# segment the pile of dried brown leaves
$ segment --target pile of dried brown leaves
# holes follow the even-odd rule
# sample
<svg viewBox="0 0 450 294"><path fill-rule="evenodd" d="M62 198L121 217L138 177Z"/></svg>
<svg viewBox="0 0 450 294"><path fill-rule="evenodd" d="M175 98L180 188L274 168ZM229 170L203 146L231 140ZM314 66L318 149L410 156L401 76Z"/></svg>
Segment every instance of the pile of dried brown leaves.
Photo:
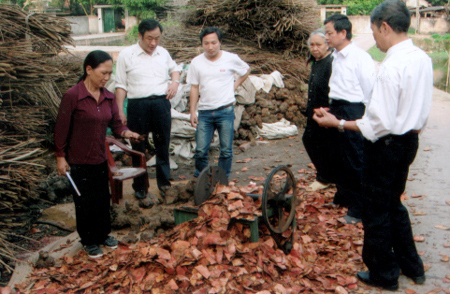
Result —
<svg viewBox="0 0 450 294"><path fill-rule="evenodd" d="M233 187L219 186L214 197L201 206L198 218L180 225L150 243L140 243L130 246L123 244L100 259L92 261L83 251L73 257L65 257L53 267L34 271L29 281L17 287L20 293L129 293L315 293L324 293L332 291L357 288L356 272L362 268L361 250L362 246L362 226L347 225L340 219L345 210L324 208L323 204L330 202L334 192L330 189L322 193L306 192L302 191L296 196L301 200L296 210L297 223L294 240L294 247L289 255L285 255L275 244L264 225L260 224L260 242L250 243L250 229L242 224L231 222L236 218L252 219L260 215L260 200L255 201L245 194L250 192L244 187ZM303 189L308 183L302 179L297 183Z"/></svg>

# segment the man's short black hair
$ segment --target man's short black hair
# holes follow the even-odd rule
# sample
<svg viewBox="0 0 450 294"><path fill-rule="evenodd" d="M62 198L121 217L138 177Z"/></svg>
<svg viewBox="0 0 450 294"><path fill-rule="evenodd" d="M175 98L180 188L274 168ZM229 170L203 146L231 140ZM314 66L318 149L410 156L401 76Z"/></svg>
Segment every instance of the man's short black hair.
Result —
<svg viewBox="0 0 450 294"><path fill-rule="evenodd" d="M207 27L202 31L200 35L200 39L201 43L202 43L204 36L208 35L209 34L216 33L220 42L222 42L222 33L220 29L216 27Z"/></svg>
<svg viewBox="0 0 450 294"><path fill-rule="evenodd" d="M411 16L409 11L405 4L401 1L397 0L388 0L378 5L372 12L370 19L373 24L380 28L383 22L386 22L395 32L399 33L403 32L407 32L410 26L411 20Z"/></svg>
<svg viewBox="0 0 450 294"><path fill-rule="evenodd" d="M159 28L162 34L163 30L163 28L162 26L157 20L153 19L146 19L141 21L138 27L138 31L141 36L143 37L145 33L145 32L155 30L153 29Z"/></svg>
<svg viewBox="0 0 450 294"><path fill-rule="evenodd" d="M326 19L324 22L324 26L325 25L330 22L334 23L334 28L338 33L344 30L346 30L346 38L349 40L353 39L352 38L352 24L349 19L346 15L338 14L334 14Z"/></svg>

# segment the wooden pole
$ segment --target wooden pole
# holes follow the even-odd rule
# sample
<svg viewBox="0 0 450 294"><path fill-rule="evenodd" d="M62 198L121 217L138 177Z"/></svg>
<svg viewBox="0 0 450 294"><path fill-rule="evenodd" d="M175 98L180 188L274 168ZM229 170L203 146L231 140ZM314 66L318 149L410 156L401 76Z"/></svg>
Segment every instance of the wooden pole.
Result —
<svg viewBox="0 0 450 294"><path fill-rule="evenodd" d="M450 73L450 51L446 52L448 53L448 62L447 60L448 67L447 72L446 87L446 92L448 92L449 79Z"/></svg>
<svg viewBox="0 0 450 294"><path fill-rule="evenodd" d="M419 0L416 0L416 31L415 29L416 34L419 33L420 19L419 4Z"/></svg>

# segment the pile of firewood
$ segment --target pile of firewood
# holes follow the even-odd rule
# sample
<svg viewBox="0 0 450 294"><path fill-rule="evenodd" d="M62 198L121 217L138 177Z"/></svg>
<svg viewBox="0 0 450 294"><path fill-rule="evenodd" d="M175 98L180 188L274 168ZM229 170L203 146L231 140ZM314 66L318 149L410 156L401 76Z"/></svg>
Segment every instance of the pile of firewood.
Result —
<svg viewBox="0 0 450 294"><path fill-rule="evenodd" d="M222 49L237 54L252 67L252 75L269 74L278 70L283 76L284 88L280 89L273 87L269 93L259 90L256 94L256 104L245 105L240 127L235 134L235 139L252 140L258 133L257 127L261 128L263 123L272 123L284 118L301 127L305 126L306 120L302 113L306 107L308 70L306 64L307 47L306 42L311 31L318 27L316 6L314 1L284 0L269 1L221 0L191 0L190 4L195 7L186 17L184 21L185 27L174 30L165 30L161 45L167 48L177 62L189 63L194 57L202 53L199 35L202 29L207 26L217 26L223 31Z"/></svg>
<svg viewBox="0 0 450 294"><path fill-rule="evenodd" d="M306 52L306 41L309 36L309 33L317 27L316 1L304 0L262 0L258 1L236 0L191 0L190 3L197 7L194 13L189 17L188 22L194 25L226 27L226 31L235 38L238 37L253 41L257 43L259 48L266 48L291 55L302 51Z"/></svg>
<svg viewBox="0 0 450 294"><path fill-rule="evenodd" d="M56 115L54 110L59 104L61 94L67 90L66 82L73 77L65 62L55 55L64 50L64 45L72 44L70 25L68 21L50 16L38 14L29 14L16 6L0 4L0 16L2 20L0 46L0 76L2 81L0 85L0 183L0 213L9 213L26 208L27 200L38 198L38 185L46 175L46 166L42 156L47 150L45 142L49 141L51 133L48 128L50 122Z"/></svg>
<svg viewBox="0 0 450 294"><path fill-rule="evenodd" d="M17 229L26 223L16 221L17 216L28 212L31 203L39 198L39 186L47 176L48 170L44 155L48 152L48 146L51 139L51 132L49 128L62 95L69 87L68 83L74 83L73 66L68 66L67 58L55 57L59 53L66 50L63 45L72 44L70 24L66 20L46 15L36 14L30 14L13 5L0 4L0 18L2 22L0 30L0 176L0 267L11 271L12 267L7 260L15 260L15 251L18 247L10 243L10 237L19 234Z"/></svg>
<svg viewBox="0 0 450 294"><path fill-rule="evenodd" d="M15 5L10 5L2 4L0 7L0 17L2 20L1 30L2 34L2 43L6 40L19 40L30 39L32 42L32 47L33 51L48 55L55 55L62 51L68 51L63 45L68 44L74 44L71 35L71 30L69 22L65 19L43 14L29 13L21 9Z"/></svg>

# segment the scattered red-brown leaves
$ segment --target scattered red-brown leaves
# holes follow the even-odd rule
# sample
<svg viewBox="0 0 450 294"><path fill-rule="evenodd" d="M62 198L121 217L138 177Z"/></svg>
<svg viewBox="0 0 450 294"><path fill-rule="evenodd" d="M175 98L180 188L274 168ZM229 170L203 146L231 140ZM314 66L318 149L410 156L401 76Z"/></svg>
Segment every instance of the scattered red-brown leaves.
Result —
<svg viewBox="0 0 450 294"><path fill-rule="evenodd" d="M251 161L251 158L246 158L248 159L238 160L237 159L236 163L247 163Z"/></svg>
<svg viewBox="0 0 450 294"><path fill-rule="evenodd" d="M417 236L413 236L415 237L413 238L415 242L423 242L425 241L425 237L423 236L415 235Z"/></svg>
<svg viewBox="0 0 450 294"><path fill-rule="evenodd" d="M287 256L277 246L266 227L260 223L259 228L259 243L250 243L251 232L248 226L232 221L236 219L253 220L261 215L261 200L246 196L247 191L261 194L263 188L255 185L251 187L218 186L213 197L201 205L198 218L181 224L148 243L143 242L131 245L121 244L115 251L109 251L100 259L92 260L82 251L73 257L64 257L58 261L56 266L46 269L35 270L28 281L16 287L22 293L186 293L258 293L262 294L283 293L317 293L334 292L343 294L358 288L355 273L363 269L361 254L363 233L361 225L349 225L341 223L337 219L346 213L344 209L326 208L322 205L330 202L334 194L331 188L320 193L299 191L299 203L296 209L296 226L293 249ZM306 180L300 179L298 186L306 185Z"/></svg>

